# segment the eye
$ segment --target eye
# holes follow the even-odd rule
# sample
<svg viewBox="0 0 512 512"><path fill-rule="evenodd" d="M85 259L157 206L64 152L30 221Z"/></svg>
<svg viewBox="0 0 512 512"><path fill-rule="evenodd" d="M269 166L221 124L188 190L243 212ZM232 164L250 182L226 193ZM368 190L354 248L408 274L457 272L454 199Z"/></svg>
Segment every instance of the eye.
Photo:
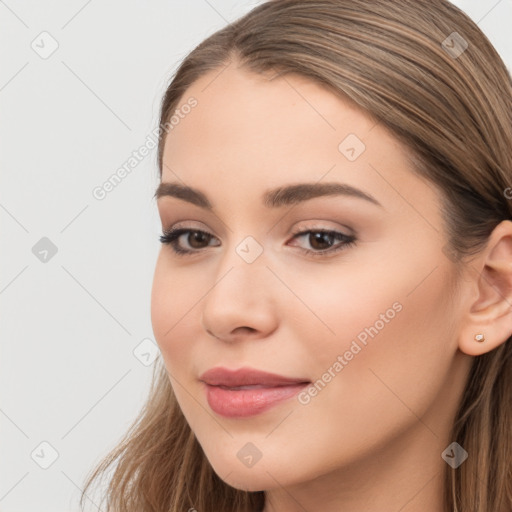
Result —
<svg viewBox="0 0 512 512"><path fill-rule="evenodd" d="M293 232L293 240L302 238L307 236L306 240L313 249L307 249L299 247L300 251L315 257L321 257L327 254L332 254L347 248L355 244L357 238L353 235L348 235L334 230L316 229ZM201 252L204 248L209 246L211 241L216 237L205 231L186 228L173 228L164 232L160 237L161 244L170 245L175 254L181 256L191 255ZM180 243L180 238L189 245L185 249ZM217 246L220 244L213 244ZM337 244L334 243L338 240Z"/></svg>
<svg viewBox="0 0 512 512"><path fill-rule="evenodd" d="M205 247L201 244L207 243L214 238L213 235L201 230L196 230L185 228L174 228L163 232L159 239L162 244L170 245L174 252L179 255L185 255L197 252L197 249L201 249ZM180 246L179 242L182 237L188 242L192 250Z"/></svg>
<svg viewBox="0 0 512 512"><path fill-rule="evenodd" d="M300 248L301 251L309 255L316 257L321 257L327 254L331 255L332 254L348 248L355 245L356 239L355 235L348 235L334 230L316 229L303 230L295 233L293 239L299 239L303 237L314 250L308 249ZM335 240L339 240L339 244L335 244Z"/></svg>

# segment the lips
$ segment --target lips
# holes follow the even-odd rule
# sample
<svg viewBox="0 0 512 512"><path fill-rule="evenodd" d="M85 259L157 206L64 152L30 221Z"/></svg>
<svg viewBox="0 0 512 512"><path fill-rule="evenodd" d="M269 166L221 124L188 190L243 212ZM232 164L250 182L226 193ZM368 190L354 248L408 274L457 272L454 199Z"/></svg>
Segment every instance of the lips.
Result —
<svg viewBox="0 0 512 512"><path fill-rule="evenodd" d="M291 378L246 367L234 370L230 370L222 367L216 367L207 371L200 376L200 380L211 386L218 386L228 388L250 389L265 388L270 388L308 383L311 382L305 378Z"/></svg>
<svg viewBox="0 0 512 512"><path fill-rule="evenodd" d="M200 379L205 385L206 398L211 409L217 414L230 418L242 418L259 414L289 399L294 396L311 382L305 378L291 378L250 368L243 368L232 370L220 367L215 367L202 374Z"/></svg>

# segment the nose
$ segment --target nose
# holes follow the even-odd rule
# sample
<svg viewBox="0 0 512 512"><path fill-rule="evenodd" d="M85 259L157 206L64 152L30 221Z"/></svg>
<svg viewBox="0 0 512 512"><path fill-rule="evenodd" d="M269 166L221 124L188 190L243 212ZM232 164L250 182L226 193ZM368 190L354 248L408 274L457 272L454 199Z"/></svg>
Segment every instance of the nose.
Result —
<svg viewBox="0 0 512 512"><path fill-rule="evenodd" d="M217 276L213 285L202 301L201 322L203 327L208 334L217 339L227 342L235 342L247 339L257 339L267 337L277 328L277 313L276 286L278 282L262 260L249 263L245 262L235 254L236 259L230 257Z"/></svg>

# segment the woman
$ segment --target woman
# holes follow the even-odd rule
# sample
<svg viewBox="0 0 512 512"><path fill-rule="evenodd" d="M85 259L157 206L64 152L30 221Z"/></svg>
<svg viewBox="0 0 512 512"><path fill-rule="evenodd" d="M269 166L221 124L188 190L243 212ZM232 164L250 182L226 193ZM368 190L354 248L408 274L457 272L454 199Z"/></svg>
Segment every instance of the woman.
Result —
<svg viewBox="0 0 512 512"><path fill-rule="evenodd" d="M445 511L504 512L512 509L512 79L490 42L467 16L445 0L281 0L266 2L205 40L183 61L164 95L160 123L159 165L161 182L155 194L162 223L162 247L155 269L151 310L154 333L162 355L146 405L121 444L96 469L84 489L113 463L117 464L107 493L108 511L265 511Z"/></svg>

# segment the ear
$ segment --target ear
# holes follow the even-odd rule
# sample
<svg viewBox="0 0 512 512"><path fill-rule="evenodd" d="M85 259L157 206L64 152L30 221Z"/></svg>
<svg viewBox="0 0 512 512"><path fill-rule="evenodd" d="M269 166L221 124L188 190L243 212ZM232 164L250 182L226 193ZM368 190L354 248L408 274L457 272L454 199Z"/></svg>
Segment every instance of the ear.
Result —
<svg viewBox="0 0 512 512"><path fill-rule="evenodd" d="M512 221L506 220L498 224L491 234L486 247L477 257L468 264L468 268L471 278L468 284L468 291L467 312L463 320L458 342L459 349L466 354L476 356L490 351L507 341L512 334ZM476 341L475 336L483 333L485 341Z"/></svg>

